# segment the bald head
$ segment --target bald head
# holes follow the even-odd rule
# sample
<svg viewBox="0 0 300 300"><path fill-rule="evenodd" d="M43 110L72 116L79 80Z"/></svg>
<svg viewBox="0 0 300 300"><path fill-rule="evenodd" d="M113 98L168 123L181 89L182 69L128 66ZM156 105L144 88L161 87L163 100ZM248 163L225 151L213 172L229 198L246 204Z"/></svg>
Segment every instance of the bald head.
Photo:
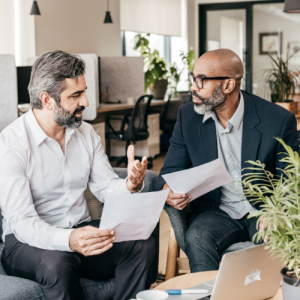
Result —
<svg viewBox="0 0 300 300"><path fill-rule="evenodd" d="M240 85L240 81L243 76L243 64L241 60L237 54L232 51L228 49L219 49L217 50L209 51L201 56L198 60L195 65L194 72L195 76L200 75L204 75L208 77L229 77L236 80L238 89Z"/></svg>

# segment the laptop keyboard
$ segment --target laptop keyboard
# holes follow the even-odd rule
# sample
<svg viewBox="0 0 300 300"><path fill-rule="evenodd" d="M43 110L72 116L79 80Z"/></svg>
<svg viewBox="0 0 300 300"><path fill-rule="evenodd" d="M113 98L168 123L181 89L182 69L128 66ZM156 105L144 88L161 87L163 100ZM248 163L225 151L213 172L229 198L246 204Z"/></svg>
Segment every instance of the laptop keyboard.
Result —
<svg viewBox="0 0 300 300"><path fill-rule="evenodd" d="M211 299L211 295L208 296L204 298L199 298L196 300L210 300Z"/></svg>

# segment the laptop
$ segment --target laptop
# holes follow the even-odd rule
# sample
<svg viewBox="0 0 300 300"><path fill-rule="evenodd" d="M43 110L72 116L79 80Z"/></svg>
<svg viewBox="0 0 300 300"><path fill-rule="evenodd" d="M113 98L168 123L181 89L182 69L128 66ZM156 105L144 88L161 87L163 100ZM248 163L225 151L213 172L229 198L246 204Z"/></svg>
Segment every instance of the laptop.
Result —
<svg viewBox="0 0 300 300"><path fill-rule="evenodd" d="M191 289L205 289L210 292L207 294L186 294L175 296L169 296L168 299L173 300L258 300L267 299L274 296L277 293L282 277L280 272L283 267L283 264L280 259L271 257L269 250L264 249L265 245L254 246L254 247L225 254L222 259L221 265L216 279L188 288Z"/></svg>

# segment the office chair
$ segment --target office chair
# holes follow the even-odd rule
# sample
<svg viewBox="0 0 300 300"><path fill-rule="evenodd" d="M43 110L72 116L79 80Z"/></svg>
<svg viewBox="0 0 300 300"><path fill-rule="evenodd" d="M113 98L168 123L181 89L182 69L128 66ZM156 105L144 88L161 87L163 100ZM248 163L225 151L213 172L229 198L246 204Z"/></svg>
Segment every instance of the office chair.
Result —
<svg viewBox="0 0 300 300"><path fill-rule="evenodd" d="M148 139L149 135L147 122L149 111L150 103L153 98L153 95L143 95L138 99L134 108L131 114L127 114L122 118L111 117L106 120L106 124L107 124L111 131L106 133L106 139L113 139L121 141L126 141L125 156L120 158L117 162L116 167L123 163L127 166L128 162L127 155L127 149L131 143L135 143L135 142ZM113 127L110 122L112 120L121 120L121 125L120 130L116 131ZM149 158L149 163L148 167L152 167L152 158Z"/></svg>

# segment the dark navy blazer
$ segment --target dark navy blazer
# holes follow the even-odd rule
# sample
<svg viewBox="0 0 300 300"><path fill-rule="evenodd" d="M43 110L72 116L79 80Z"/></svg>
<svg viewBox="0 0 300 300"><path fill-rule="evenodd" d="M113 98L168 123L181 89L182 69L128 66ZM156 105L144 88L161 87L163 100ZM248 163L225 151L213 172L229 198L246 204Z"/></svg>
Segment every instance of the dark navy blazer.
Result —
<svg viewBox="0 0 300 300"><path fill-rule="evenodd" d="M277 153L284 152L284 148L281 145L274 137L281 137L286 144L299 152L299 146L297 134L297 124L295 115L278 105L272 103L252 94L242 91L244 99L244 110L243 129L241 153L241 169L253 166L245 162L249 160L259 160L266 165L265 169L275 174L279 172L276 168L285 168ZM161 175L170 173L198 166L214 160L218 158L216 127L213 119L209 118L206 122L202 123L204 115L200 115L194 111L194 104L190 102L179 108L177 120L170 142L170 146L162 169L156 185L156 190L161 190L165 182ZM220 202L220 187L198 198L190 203L191 211L198 211L218 207ZM248 170L242 170L242 174L252 172ZM255 205L258 210L260 205Z"/></svg>

